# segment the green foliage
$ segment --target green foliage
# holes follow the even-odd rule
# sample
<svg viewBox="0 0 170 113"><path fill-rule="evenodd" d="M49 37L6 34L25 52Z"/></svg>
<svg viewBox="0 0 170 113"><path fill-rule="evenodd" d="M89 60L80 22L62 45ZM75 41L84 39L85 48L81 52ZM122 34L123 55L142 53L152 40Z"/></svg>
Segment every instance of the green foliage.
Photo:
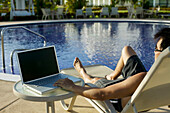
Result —
<svg viewBox="0 0 170 113"><path fill-rule="evenodd" d="M52 2L45 2L44 4L44 8L52 8L53 5Z"/></svg>
<svg viewBox="0 0 170 113"><path fill-rule="evenodd" d="M133 5L137 4L138 0L132 0L132 4L135 4Z"/></svg>
<svg viewBox="0 0 170 113"><path fill-rule="evenodd" d="M60 4L60 0L53 0L57 6L58 5Z"/></svg>
<svg viewBox="0 0 170 113"><path fill-rule="evenodd" d="M0 8L6 7L10 8L11 4L10 5L10 0L3 0L5 1L0 0L0 5L1 3Z"/></svg>
<svg viewBox="0 0 170 113"><path fill-rule="evenodd" d="M66 10L67 8L70 13L75 13L76 11L76 9L82 9L85 5L86 7L86 2L87 4L86 0L68 0L66 4Z"/></svg>
<svg viewBox="0 0 170 113"><path fill-rule="evenodd" d="M4 1L0 0L0 12L2 12L6 13L10 12L11 6L10 0L2 0Z"/></svg>
<svg viewBox="0 0 170 113"><path fill-rule="evenodd" d="M115 4L116 6L119 2L119 0L111 0L111 7L115 7Z"/></svg>
<svg viewBox="0 0 170 113"><path fill-rule="evenodd" d="M40 15L38 16L42 15L41 8L45 6L44 5L43 0L34 0L32 1L36 4L33 5L35 5L35 9L37 13L37 15Z"/></svg>
<svg viewBox="0 0 170 113"><path fill-rule="evenodd" d="M143 4L143 8L145 9L149 9L149 4L150 4L149 0L146 0Z"/></svg>

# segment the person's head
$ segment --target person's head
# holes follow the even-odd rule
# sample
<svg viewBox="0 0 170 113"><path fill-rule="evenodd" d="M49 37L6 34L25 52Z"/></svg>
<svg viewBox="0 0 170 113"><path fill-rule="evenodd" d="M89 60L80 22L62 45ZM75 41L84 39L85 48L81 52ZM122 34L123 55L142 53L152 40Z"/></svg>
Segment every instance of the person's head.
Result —
<svg viewBox="0 0 170 113"><path fill-rule="evenodd" d="M156 46L155 49L155 59L158 57L161 52L169 46L170 46L170 28L164 28L160 30L160 31L155 34L154 39L157 40Z"/></svg>

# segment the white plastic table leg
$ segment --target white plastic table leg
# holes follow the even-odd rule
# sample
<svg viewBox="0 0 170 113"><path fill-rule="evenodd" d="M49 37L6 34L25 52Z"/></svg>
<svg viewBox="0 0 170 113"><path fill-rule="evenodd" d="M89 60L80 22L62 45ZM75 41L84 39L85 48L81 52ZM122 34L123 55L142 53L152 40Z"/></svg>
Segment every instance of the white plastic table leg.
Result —
<svg viewBox="0 0 170 113"><path fill-rule="evenodd" d="M47 113L50 113L50 106L51 108L51 113L55 113L54 101L50 102L46 102L47 108Z"/></svg>
<svg viewBox="0 0 170 113"><path fill-rule="evenodd" d="M60 101L63 108L68 111L71 110L72 110L72 108L76 99L77 95L73 97L72 98L70 101L70 102L68 106L65 104L64 100L62 100Z"/></svg>

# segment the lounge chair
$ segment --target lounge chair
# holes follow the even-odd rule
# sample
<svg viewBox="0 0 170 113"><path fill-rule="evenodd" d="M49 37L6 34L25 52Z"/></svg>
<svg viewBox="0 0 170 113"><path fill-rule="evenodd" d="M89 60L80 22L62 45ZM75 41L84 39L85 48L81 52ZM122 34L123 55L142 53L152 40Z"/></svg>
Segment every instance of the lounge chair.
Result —
<svg viewBox="0 0 170 113"><path fill-rule="evenodd" d="M82 9L76 9L76 18L79 16L83 17L84 19L84 15Z"/></svg>
<svg viewBox="0 0 170 113"><path fill-rule="evenodd" d="M111 104L109 100L103 101L94 100L86 98L85 98L93 107L101 113L116 113L116 112L114 108ZM95 76L102 77L107 74L111 74L109 73L113 72L113 70L105 66L101 65L92 65L90 66L85 66L86 71L90 74ZM80 75L79 74L74 68L67 68L69 69L64 69L60 72L63 73L71 75L76 76ZM86 84L86 86L95 87L97 87L93 84L88 84L90 83Z"/></svg>
<svg viewBox="0 0 170 113"><path fill-rule="evenodd" d="M67 19L68 17L67 18L68 15L68 11L69 13L68 9L69 8L66 9L64 14Z"/></svg>
<svg viewBox="0 0 170 113"><path fill-rule="evenodd" d="M12 0L11 1L11 5L10 16L10 20L14 19L14 17L22 17L26 16L29 17L35 15L34 12L34 6L32 0L28 0L29 2L29 4L27 4L28 6L27 5L28 9L27 11L26 6L25 0L14 0L16 1ZM31 9L32 7L32 11Z"/></svg>
<svg viewBox="0 0 170 113"><path fill-rule="evenodd" d="M169 105L170 101L170 79L169 75L170 71L169 69L170 61L170 47L167 48L167 49L163 51L155 62L152 66L147 74L134 93L129 101L123 109L121 113L137 113L137 112L149 110L163 106ZM117 112L111 104L109 100L103 101L99 101L85 98L101 113L117 113ZM85 68L89 74L94 75L98 75L103 76L112 72L113 71L109 68L105 66L97 65L93 66L86 66ZM72 68L73 69L68 69L62 70L62 73L74 75L78 75L78 73ZM96 87L95 85L91 84L86 84L91 87Z"/></svg>
<svg viewBox="0 0 170 113"><path fill-rule="evenodd" d="M64 8L57 8L57 13L56 11L57 19L60 19L60 17L64 18Z"/></svg>
<svg viewBox="0 0 170 113"><path fill-rule="evenodd" d="M43 9L45 8L41 8L42 14L43 12L42 20L50 19L51 14L51 10L49 8Z"/></svg>
<svg viewBox="0 0 170 113"><path fill-rule="evenodd" d="M132 113L133 110L136 113L142 111L144 111L156 108L170 104L170 74L169 76L170 71L169 66L170 68L170 47L169 47L163 51L159 56L155 63L152 66L143 80L136 90L127 104L124 108L122 112L123 113Z"/></svg>
<svg viewBox="0 0 170 113"><path fill-rule="evenodd" d="M146 16L150 18L153 17L154 13L154 9L156 8L153 7L151 12L147 12L149 11L147 10L144 11L144 16Z"/></svg>
<svg viewBox="0 0 170 113"><path fill-rule="evenodd" d="M109 12L108 7L103 7L100 14L100 18L103 16L108 16L109 18Z"/></svg>
<svg viewBox="0 0 170 113"><path fill-rule="evenodd" d="M119 17L118 8L119 7L112 7L110 15L110 17L115 16Z"/></svg>
<svg viewBox="0 0 170 113"><path fill-rule="evenodd" d="M86 10L85 17L90 16L94 17L94 13L92 12L92 8L86 8Z"/></svg>
<svg viewBox="0 0 170 113"><path fill-rule="evenodd" d="M143 19L143 8L141 7L137 7L136 10L136 11L134 14L136 19L139 14L141 19L142 17Z"/></svg>
<svg viewBox="0 0 170 113"><path fill-rule="evenodd" d="M134 14L134 8L132 7L127 7L128 13L128 18L132 18Z"/></svg>

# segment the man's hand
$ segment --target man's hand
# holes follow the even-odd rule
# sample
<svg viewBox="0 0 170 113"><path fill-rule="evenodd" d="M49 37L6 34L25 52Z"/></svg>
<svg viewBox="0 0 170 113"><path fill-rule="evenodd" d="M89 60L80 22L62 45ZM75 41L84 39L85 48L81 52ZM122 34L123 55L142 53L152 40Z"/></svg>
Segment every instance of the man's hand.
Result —
<svg viewBox="0 0 170 113"><path fill-rule="evenodd" d="M74 81L69 80L71 79L65 78L65 79L61 79L55 82L53 85L56 86L62 87L64 89L71 91L73 87L74 86L76 85L72 82Z"/></svg>
<svg viewBox="0 0 170 113"><path fill-rule="evenodd" d="M119 76L115 75L115 71L114 70L111 74L107 75L105 75L105 79L110 80L114 80L118 78L118 77Z"/></svg>

